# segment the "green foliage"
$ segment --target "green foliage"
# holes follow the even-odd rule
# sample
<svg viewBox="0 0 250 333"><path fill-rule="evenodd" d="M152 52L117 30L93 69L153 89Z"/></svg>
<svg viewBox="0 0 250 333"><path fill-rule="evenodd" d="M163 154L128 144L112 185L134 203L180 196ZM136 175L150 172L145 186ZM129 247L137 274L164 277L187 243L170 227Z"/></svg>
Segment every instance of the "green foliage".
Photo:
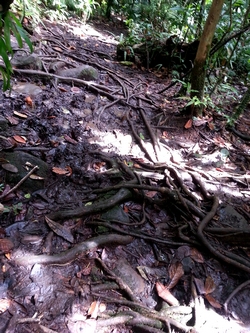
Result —
<svg viewBox="0 0 250 333"><path fill-rule="evenodd" d="M23 204L20 202L16 204L13 204L13 205L9 207L5 206L4 207L3 213L7 213L12 212L15 214L13 215L18 215L23 208Z"/></svg>
<svg viewBox="0 0 250 333"><path fill-rule="evenodd" d="M25 31L22 27L20 23L13 13L7 12L0 22L0 55L2 58L5 66L0 66L0 71L2 75L3 79L3 91L7 90L10 86L10 79L12 72L12 67L9 58L13 53L11 42L11 34L13 34L17 41L20 48L24 47L23 46L23 41L25 41L29 46L31 53L33 49L32 44Z"/></svg>
<svg viewBox="0 0 250 333"><path fill-rule="evenodd" d="M235 122L236 121L237 121L240 116L245 110L250 100L250 85L247 90L241 99L241 101L236 110L230 117L227 117L227 125L229 126L233 126Z"/></svg>
<svg viewBox="0 0 250 333"><path fill-rule="evenodd" d="M21 22L23 20L21 19L25 16L29 18L30 16L32 19L32 25L36 25L40 22L41 18L41 14L44 7L44 3L40 0L35 1L29 0L15 0L13 4L12 5L12 10L16 17L18 17Z"/></svg>

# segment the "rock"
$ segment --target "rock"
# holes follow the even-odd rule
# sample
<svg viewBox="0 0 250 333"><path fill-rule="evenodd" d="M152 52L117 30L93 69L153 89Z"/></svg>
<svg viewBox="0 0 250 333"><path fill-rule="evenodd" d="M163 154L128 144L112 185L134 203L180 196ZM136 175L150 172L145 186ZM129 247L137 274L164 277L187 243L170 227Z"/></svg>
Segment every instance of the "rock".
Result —
<svg viewBox="0 0 250 333"><path fill-rule="evenodd" d="M42 62L40 58L36 55L34 54L32 54L30 55L14 57L11 62L14 67L22 69L29 69L38 70L42 70Z"/></svg>
<svg viewBox="0 0 250 333"><path fill-rule="evenodd" d="M12 89L13 91L26 96L34 96L34 97L44 91L41 88L34 84L25 82L20 82L18 83L12 87Z"/></svg>
<svg viewBox="0 0 250 333"><path fill-rule="evenodd" d="M41 180L33 179L29 178L19 187L22 189L31 193L44 187L44 183L48 176L49 170L47 164L43 161L38 158L31 155L27 153L20 151L14 152L0 152L0 159L6 160L11 164L17 168L18 172L14 173L6 171L6 182L16 185L28 172L24 165L28 162L35 167L36 165L40 168L34 174L42 178Z"/></svg>
<svg viewBox="0 0 250 333"><path fill-rule="evenodd" d="M83 65L75 68L59 70L56 74L60 76L66 77L70 77L80 79L89 81L96 80L98 79L99 75L99 73L94 67L86 65Z"/></svg>

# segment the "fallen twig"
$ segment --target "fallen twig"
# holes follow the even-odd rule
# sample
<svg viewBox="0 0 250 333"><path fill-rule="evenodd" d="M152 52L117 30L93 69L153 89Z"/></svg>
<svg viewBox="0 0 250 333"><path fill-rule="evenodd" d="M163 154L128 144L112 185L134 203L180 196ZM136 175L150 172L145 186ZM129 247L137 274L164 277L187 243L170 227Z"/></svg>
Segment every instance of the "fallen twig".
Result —
<svg viewBox="0 0 250 333"><path fill-rule="evenodd" d="M18 183L6 193L5 193L0 196L0 200L7 196L13 192L17 189L23 184L25 180L29 178L29 176L35 172L35 171L39 169L39 168L40 167L36 166L32 168Z"/></svg>
<svg viewBox="0 0 250 333"><path fill-rule="evenodd" d="M134 239L130 236L124 236L116 234L108 234L89 239L76 245L72 248L66 251L64 251L58 254L52 255L30 255L28 254L24 256L20 257L14 259L16 264L25 266L30 265L38 264L55 265L63 265L67 264L84 255L88 251L101 246L105 246L111 244L129 244Z"/></svg>

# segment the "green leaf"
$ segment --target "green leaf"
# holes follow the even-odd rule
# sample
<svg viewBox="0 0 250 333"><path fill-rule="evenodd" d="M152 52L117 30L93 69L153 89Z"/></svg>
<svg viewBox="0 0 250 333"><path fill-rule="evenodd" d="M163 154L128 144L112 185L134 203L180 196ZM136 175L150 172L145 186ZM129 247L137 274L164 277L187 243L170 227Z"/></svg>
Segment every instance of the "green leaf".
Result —
<svg viewBox="0 0 250 333"><path fill-rule="evenodd" d="M22 27L16 26L17 29L22 38L26 43L29 47L30 51L33 52L33 46L31 41L28 36L26 32Z"/></svg>
<svg viewBox="0 0 250 333"><path fill-rule="evenodd" d="M5 91L10 88L10 74L6 73L5 69L4 68L0 66L0 71L2 75L3 83L3 91Z"/></svg>
<svg viewBox="0 0 250 333"><path fill-rule="evenodd" d="M10 13L9 13L12 19L14 24L12 24L12 28L13 32L14 33L18 43L19 47L22 47L22 39L26 42L29 47L31 52L33 52L33 46L31 41L28 36L26 32L23 28L20 22L11 11Z"/></svg>
<svg viewBox="0 0 250 333"><path fill-rule="evenodd" d="M7 13L4 19L4 37L6 49L7 51L13 53L13 52L11 44L11 39L10 35L11 27L11 22L9 14Z"/></svg>
<svg viewBox="0 0 250 333"><path fill-rule="evenodd" d="M139 133L139 137L143 140L145 140L145 138L143 134L141 133Z"/></svg>
<svg viewBox="0 0 250 333"><path fill-rule="evenodd" d="M23 44L21 36L18 31L16 26L13 24L12 25L12 30L14 34L17 41L19 47L22 48L23 46Z"/></svg>
<svg viewBox="0 0 250 333"><path fill-rule="evenodd" d="M4 63L6 67L6 72L10 72L11 74L12 70L12 67L6 51L7 47L5 42L0 36L0 55L3 59Z"/></svg>

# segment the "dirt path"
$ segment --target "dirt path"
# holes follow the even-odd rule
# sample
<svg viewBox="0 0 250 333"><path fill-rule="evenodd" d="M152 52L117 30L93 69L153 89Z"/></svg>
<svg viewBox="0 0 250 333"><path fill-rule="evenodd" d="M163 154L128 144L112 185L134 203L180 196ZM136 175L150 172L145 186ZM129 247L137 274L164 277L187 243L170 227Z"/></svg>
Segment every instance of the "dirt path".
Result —
<svg viewBox="0 0 250 333"><path fill-rule="evenodd" d="M116 62L116 45L123 27L109 23L93 23L81 26L72 20L60 26L47 22L37 30L33 37L36 47L35 58L28 63L15 63L15 83L12 91L1 95L0 177L2 186L1 201L5 211L1 214L0 244L1 254L0 289L0 332L58 332L62 333L95 332L207 332L249 332L249 295L250 291L249 228L250 207L249 200L249 142L238 138L235 133L225 130L222 117L213 110L208 110L205 118L195 122L195 127L184 129L189 119L179 113L186 101L177 98L178 85L159 94L171 81L164 72L147 71L134 65L129 67ZM237 125L237 130L247 133L247 119L248 109ZM232 111L232 100L224 101L225 110ZM32 177L20 183L29 170ZM83 73L83 65L91 66ZM72 69L66 76L65 69ZM39 170L32 169L38 164Z"/></svg>

